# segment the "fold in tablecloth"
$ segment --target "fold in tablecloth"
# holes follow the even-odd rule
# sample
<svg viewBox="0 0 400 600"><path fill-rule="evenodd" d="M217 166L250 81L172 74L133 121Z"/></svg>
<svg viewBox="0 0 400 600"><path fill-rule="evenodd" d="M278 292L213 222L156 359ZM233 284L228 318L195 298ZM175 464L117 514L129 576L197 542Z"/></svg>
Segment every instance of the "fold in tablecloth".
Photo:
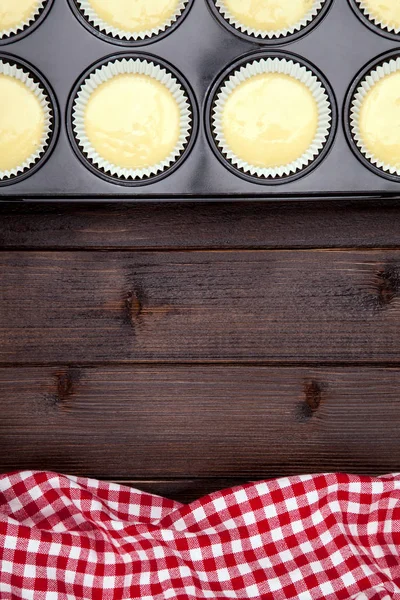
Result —
<svg viewBox="0 0 400 600"><path fill-rule="evenodd" d="M23 472L0 476L0 600L67 600L126 600L130 599L159 600L219 599L232 598L323 600L344 599L371 600L400 599L400 475L375 478L331 474L288 478L251 484L210 495L187 506L114 484L41 472Z"/></svg>

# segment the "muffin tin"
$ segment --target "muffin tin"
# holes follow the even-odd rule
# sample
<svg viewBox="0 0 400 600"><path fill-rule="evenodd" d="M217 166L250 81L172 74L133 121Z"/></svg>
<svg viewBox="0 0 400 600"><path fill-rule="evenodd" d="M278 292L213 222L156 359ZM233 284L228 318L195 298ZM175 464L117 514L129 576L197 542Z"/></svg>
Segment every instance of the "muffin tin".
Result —
<svg viewBox="0 0 400 600"><path fill-rule="evenodd" d="M77 83L70 97L67 112L67 127L70 140L78 158L82 161L85 166L104 180L126 186L141 186L148 182L155 182L166 177L179 167L189 154L195 141L198 127L198 113L196 109L196 100L187 81L169 65L158 58L157 61L150 55L141 54L139 58L134 59L127 53L98 63L90 68ZM90 142L84 128L84 118L85 108L93 92L98 88L100 84L113 79L116 74L122 75L128 73L142 74L164 84L171 93L171 100L176 102L180 112L180 128L181 132L177 145L171 156L157 165L139 169L127 169L106 161L102 156L98 154Z"/></svg>
<svg viewBox="0 0 400 600"><path fill-rule="evenodd" d="M251 182L272 185L280 185L303 177L318 165L328 153L335 137L337 122L337 110L333 91L321 72L303 58L276 49L273 53L257 52L240 59L223 72L214 85L208 97L205 114L211 115L211 119L205 119L205 125L210 144L219 160L235 174ZM223 117L223 108L231 93L246 81L251 82L252 78L261 74L280 74L289 75L292 81L299 81L318 98L317 106L319 115L319 132L314 139L315 152L311 152L309 147L305 159L298 158L295 163L267 168L249 164L233 153L228 144L225 145L222 121ZM294 101L287 111L289 120L298 106L293 108ZM273 104L270 109L274 110Z"/></svg>
<svg viewBox="0 0 400 600"><path fill-rule="evenodd" d="M285 37L272 40L260 40L237 30L223 20L212 0L190 0L185 10L171 28L156 36L130 42L113 38L95 29L79 14L75 0L55 0L47 3L43 12L32 27L1 43L0 59L19 62L45 84L54 105L54 129L49 149L41 160L21 177L0 182L0 199L40 199L51 201L66 199L192 199L244 198L255 199L356 196L398 196L400 192L400 177L386 176L362 157L355 146L348 123L350 98L360 77L385 59L400 54L400 37L366 24L355 0L327 0L314 21L302 30ZM101 63L123 57L141 58L164 66L180 81L190 97L193 110L193 126L190 141L174 167L153 178L121 181L97 170L85 160L75 140L71 120L73 100L84 77ZM319 76L327 89L332 108L332 126L330 138L314 162L293 177L255 179L241 172L224 159L216 146L211 125L211 113L213 98L223 79L240 64L267 57L282 57L305 65Z"/></svg>
<svg viewBox="0 0 400 600"><path fill-rule="evenodd" d="M59 115L56 98L47 81L29 64L21 60L15 61L8 59L0 61L0 74L5 75L23 86L38 102L37 109L43 113L43 129L41 143L37 148L32 142L34 153L25 157L23 163L5 171L0 170L0 177L4 184L15 184L41 168L51 153L56 143L59 129ZM19 147L23 146L25 151L28 147L26 130L22 127L20 132L13 122L13 145ZM33 115L28 112L30 119Z"/></svg>
<svg viewBox="0 0 400 600"><path fill-rule="evenodd" d="M36 10L32 16L27 21L9 29L6 32L0 31L0 46L13 42L15 42L30 34L35 29L39 26L46 17L52 6L54 0L38 0L38 5Z"/></svg>
<svg viewBox="0 0 400 600"><path fill-rule="evenodd" d="M126 34L126 32L119 31L106 23L96 15L88 0L68 0L72 10L80 22L87 28L89 32L97 36L106 41L123 46L135 47L135 45L140 46L162 38L172 33L181 23L185 18L194 0L179 0L176 13L163 27L135 34Z"/></svg>

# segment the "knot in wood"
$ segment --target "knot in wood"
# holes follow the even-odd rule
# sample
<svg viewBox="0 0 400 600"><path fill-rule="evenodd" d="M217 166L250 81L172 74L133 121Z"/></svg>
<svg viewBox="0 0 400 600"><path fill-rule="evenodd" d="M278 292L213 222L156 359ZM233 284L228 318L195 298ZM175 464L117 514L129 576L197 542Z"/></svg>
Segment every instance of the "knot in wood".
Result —
<svg viewBox="0 0 400 600"><path fill-rule="evenodd" d="M300 420L306 420L311 419L318 410L322 402L323 398L323 387L318 381L314 380L307 380L304 384L304 401L300 403L299 410L299 414Z"/></svg>
<svg viewBox="0 0 400 600"><path fill-rule="evenodd" d="M126 294L124 305L124 311L125 321L133 327L140 318L142 314L143 308L142 294L140 292L130 291Z"/></svg>
<svg viewBox="0 0 400 600"><path fill-rule="evenodd" d="M81 374L80 369L72 367L68 367L65 369L60 369L55 372L55 380L56 390L54 396L54 405L64 408L68 408L69 401L73 398L76 393L77 384L78 384L81 378Z"/></svg>
<svg viewBox="0 0 400 600"><path fill-rule="evenodd" d="M391 304L398 294L400 289L400 274L398 268L393 265L387 265L384 269L377 272L375 276L374 285L377 295L378 305L381 307L387 306Z"/></svg>

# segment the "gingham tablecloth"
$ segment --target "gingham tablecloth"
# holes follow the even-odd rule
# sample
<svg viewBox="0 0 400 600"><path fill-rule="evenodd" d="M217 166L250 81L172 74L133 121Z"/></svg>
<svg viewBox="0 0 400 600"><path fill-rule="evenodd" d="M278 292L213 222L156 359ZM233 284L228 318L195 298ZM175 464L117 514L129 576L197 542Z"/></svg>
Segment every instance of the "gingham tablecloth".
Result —
<svg viewBox="0 0 400 600"><path fill-rule="evenodd" d="M377 478L336 475L301 476L251 484L210 495L187 506L118 485L51 473L23 472L0 477L0 600L126 600L130 599L161 600L248 598L275 600L292 599L344 599L369 600L400 599L400 475Z"/></svg>

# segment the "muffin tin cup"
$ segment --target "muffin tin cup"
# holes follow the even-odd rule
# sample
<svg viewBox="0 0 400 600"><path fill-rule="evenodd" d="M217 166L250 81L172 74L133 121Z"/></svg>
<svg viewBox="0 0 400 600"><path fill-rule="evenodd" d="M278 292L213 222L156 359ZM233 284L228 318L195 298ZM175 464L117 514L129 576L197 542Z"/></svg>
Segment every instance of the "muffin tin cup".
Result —
<svg viewBox="0 0 400 600"><path fill-rule="evenodd" d="M333 0L314 0L312 8L306 16L290 27L283 29L271 31L258 30L247 26L233 16L226 7L223 0L206 0L212 12L219 22L231 32L243 39L255 41L259 44L273 45L292 42L300 37L307 34L311 30L321 21L329 9Z"/></svg>
<svg viewBox="0 0 400 600"><path fill-rule="evenodd" d="M72 10L80 22L93 34L104 40L117 45L134 47L149 44L159 40L169 35L180 25L187 15L194 1L195 0L180 0L176 11L172 17L166 21L163 25L140 32L132 32L117 28L107 23L97 15L91 6L89 0L68 0Z"/></svg>
<svg viewBox="0 0 400 600"><path fill-rule="evenodd" d="M390 39L400 42L400 27L396 28L374 16L370 13L366 3L362 0L349 0L350 4L358 18L370 29L374 32Z"/></svg>
<svg viewBox="0 0 400 600"><path fill-rule="evenodd" d="M223 75L219 77L212 90L207 105L206 126L210 143L219 160L237 175L248 180L269 185L287 183L305 175L312 169L316 167L326 155L333 141L337 123L337 111L334 96L329 84L317 70L303 59L289 53L269 52L264 52L250 55L234 64ZM318 113L318 125L316 134L312 143L305 153L296 160L291 163L277 167L263 168L250 164L238 157L231 151L224 138L222 124L222 113L226 102L232 92L243 82L263 73L278 73L288 75L301 82L310 90L317 105Z"/></svg>
<svg viewBox="0 0 400 600"><path fill-rule="evenodd" d="M359 160L369 169L375 173L390 180L400 182L400 170L391 165L385 163L377 157L364 145L358 124L359 112L361 105L367 94L375 85L386 76L396 72L400 72L400 52L389 52L368 64L356 78L351 86L346 99L344 111L344 125L348 141L353 151Z"/></svg>
<svg viewBox="0 0 400 600"><path fill-rule="evenodd" d="M116 183L133 186L146 184L167 176L180 165L190 151L196 135L197 127L197 111L195 107L195 100L187 82L171 67L159 59L149 55L129 54L109 57L96 64L79 80L69 102L67 122L70 139L76 153L88 168L101 177ZM176 101L180 111L180 136L175 148L165 160L146 168L138 169L129 169L113 164L100 156L87 138L84 125L84 115L87 104L93 92L101 85L117 76L123 74L135 74L146 75L163 84L169 90Z"/></svg>
<svg viewBox="0 0 400 600"><path fill-rule="evenodd" d="M28 35L34 31L42 22L45 19L51 8L54 0L39 0L38 4L36 8L29 18L13 27L6 29L0 30L0 46L15 42Z"/></svg>
<svg viewBox="0 0 400 600"><path fill-rule="evenodd" d="M56 143L59 129L59 118L57 102L53 92L45 79L35 68L24 61L5 54L0 54L0 74L9 76L24 84L29 90L33 92L38 99L44 114L44 122L45 126L40 145L37 150L22 163L11 169L6 171L0 171L0 186L4 186L16 183L25 179L42 167L44 163L49 157Z"/></svg>

